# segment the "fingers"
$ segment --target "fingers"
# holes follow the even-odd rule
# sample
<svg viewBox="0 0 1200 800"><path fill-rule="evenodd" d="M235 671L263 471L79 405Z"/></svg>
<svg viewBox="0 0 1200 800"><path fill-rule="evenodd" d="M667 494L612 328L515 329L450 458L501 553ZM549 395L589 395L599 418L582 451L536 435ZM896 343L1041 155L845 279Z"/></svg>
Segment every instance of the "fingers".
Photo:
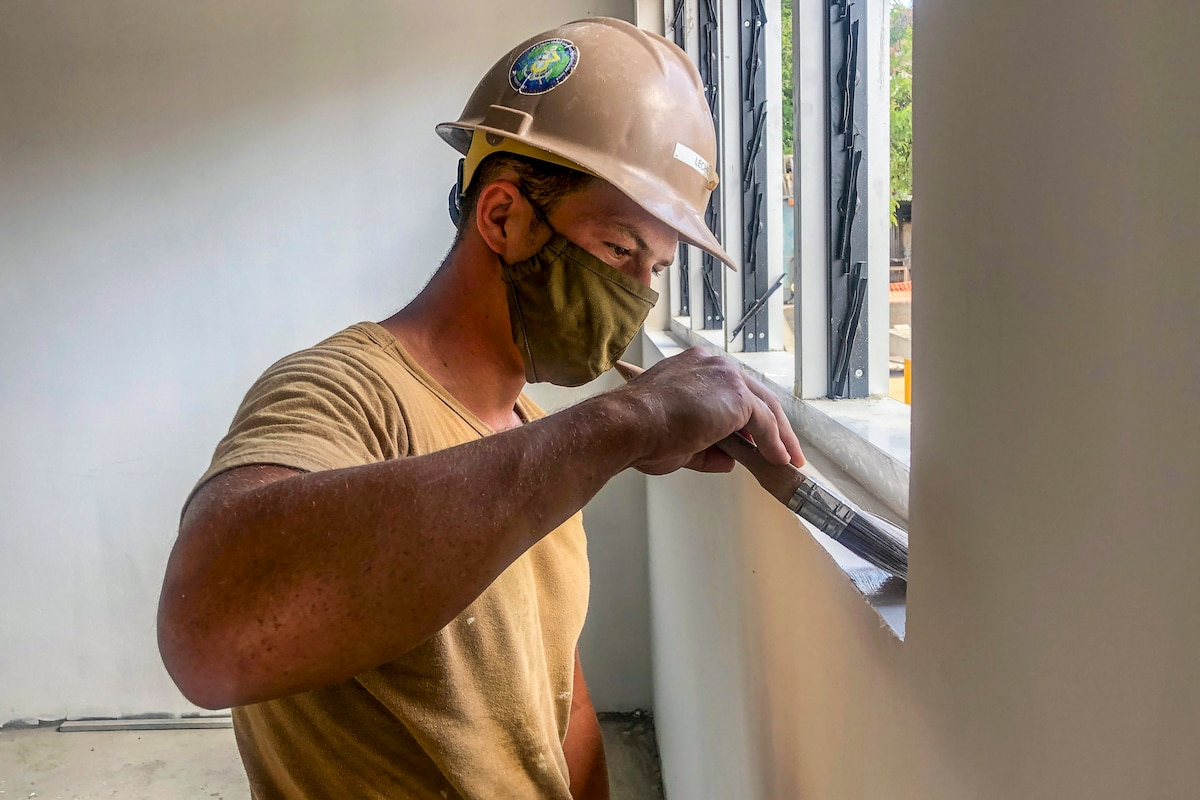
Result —
<svg viewBox="0 0 1200 800"><path fill-rule="evenodd" d="M735 429L741 429L754 440L765 458L771 463L803 465L805 461L799 442L777 396L763 384L746 374L731 358L693 348L681 354L662 361L628 384L626 391L640 409L649 435L636 440L647 444L647 453L634 463L643 471L662 472L685 466L701 471L729 471L733 464L728 457L711 450L710 445Z"/></svg>
<svg viewBox="0 0 1200 800"><path fill-rule="evenodd" d="M775 421L775 429L778 435L778 442L782 447L783 453L778 453L780 460L772 462L780 464L790 463L794 466L799 467L803 466L806 462L800 443L778 398L775 394L760 382L747 376L746 380L748 385L755 394L766 406ZM770 459L770 455L763 453Z"/></svg>
<svg viewBox="0 0 1200 800"><path fill-rule="evenodd" d="M727 473L732 471L736 464L735 460L727 454L713 446L695 455L685 466L694 471L706 473Z"/></svg>
<svg viewBox="0 0 1200 800"><path fill-rule="evenodd" d="M779 423L767 404L754 394L749 398L750 416L744 427L761 454L772 464L783 464L788 462L790 458L780 438Z"/></svg>
<svg viewBox="0 0 1200 800"><path fill-rule="evenodd" d="M781 465L790 463L798 467L803 465L805 461L799 442L776 395L757 380L743 374L743 379L751 395L751 415L743 430L749 434L763 456L771 463Z"/></svg>

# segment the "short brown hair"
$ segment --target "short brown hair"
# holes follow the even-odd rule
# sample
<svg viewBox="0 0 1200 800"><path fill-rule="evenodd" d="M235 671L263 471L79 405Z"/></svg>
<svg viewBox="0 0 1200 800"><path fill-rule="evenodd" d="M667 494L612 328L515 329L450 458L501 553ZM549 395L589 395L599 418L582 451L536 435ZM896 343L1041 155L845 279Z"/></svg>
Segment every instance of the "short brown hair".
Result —
<svg viewBox="0 0 1200 800"><path fill-rule="evenodd" d="M516 182L539 214L547 214L568 195L586 188L595 178L589 174L567 167L509 153L500 152L489 155L480 163L473 176L470 185L461 199L461 213L454 245L461 241L470 223L474 220L477 203L483 188L495 180L506 170L512 170L517 176Z"/></svg>

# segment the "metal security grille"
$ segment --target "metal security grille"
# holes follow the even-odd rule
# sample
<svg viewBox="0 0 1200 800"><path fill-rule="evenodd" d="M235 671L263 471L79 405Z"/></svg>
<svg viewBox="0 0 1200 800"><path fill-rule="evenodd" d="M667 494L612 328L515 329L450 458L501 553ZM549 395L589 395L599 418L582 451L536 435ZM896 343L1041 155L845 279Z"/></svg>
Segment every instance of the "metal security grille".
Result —
<svg viewBox="0 0 1200 800"><path fill-rule="evenodd" d="M720 54L720 30L717 0L699 0L699 55L698 66L717 134L717 153L721 152L721 131L719 98ZM722 272L722 264L709 254L703 253L700 273L703 285L703 329L721 329L724 322ZM712 194L706 213L706 223L721 242L724 238L721 221L721 202L722 190L719 184Z"/></svg>
<svg viewBox="0 0 1200 800"><path fill-rule="evenodd" d="M680 299L678 312L680 316L690 316L690 246L682 242L679 247L678 267ZM676 0L673 10L672 23L672 31L674 42L682 49L686 50L686 0Z"/></svg>
<svg viewBox="0 0 1200 800"><path fill-rule="evenodd" d="M782 284L782 277L769 287L767 274L768 262L765 213L767 205L766 190L767 171L766 132L767 108L765 62L765 27L767 20L762 0L740 0L740 21L739 55L741 79L741 121L743 253L741 276L743 304L741 318L730 332L731 341L740 333L744 335L742 350L750 352L767 350L769 346L767 303L770 294Z"/></svg>
<svg viewBox="0 0 1200 800"><path fill-rule="evenodd" d="M865 150L867 134L866 95L861 78L866 71L866 52L861 43L866 42L865 0L834 0L827 8L828 38L828 67L829 183L830 325L829 332L830 396L843 398L868 396L867 357L868 310L866 305L867 283L867 205L865 191L868 165Z"/></svg>

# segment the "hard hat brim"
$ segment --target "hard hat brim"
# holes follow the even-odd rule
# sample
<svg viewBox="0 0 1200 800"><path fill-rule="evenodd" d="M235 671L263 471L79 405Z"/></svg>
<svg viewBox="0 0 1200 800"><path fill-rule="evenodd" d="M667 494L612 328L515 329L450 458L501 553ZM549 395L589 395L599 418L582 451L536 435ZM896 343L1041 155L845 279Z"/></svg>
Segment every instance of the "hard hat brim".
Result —
<svg viewBox="0 0 1200 800"><path fill-rule="evenodd" d="M643 171L621 163L620 159L601 153L584 153L577 147L558 147L553 139L526 135L519 138L524 142L579 165L585 171L600 176L649 213L676 231L682 243L691 244L710 254L736 272L737 266L700 215L696 213L659 179ZM469 150L473 132L478 131L502 137L513 137L513 131L469 121L443 122L435 127L441 138L465 156Z"/></svg>

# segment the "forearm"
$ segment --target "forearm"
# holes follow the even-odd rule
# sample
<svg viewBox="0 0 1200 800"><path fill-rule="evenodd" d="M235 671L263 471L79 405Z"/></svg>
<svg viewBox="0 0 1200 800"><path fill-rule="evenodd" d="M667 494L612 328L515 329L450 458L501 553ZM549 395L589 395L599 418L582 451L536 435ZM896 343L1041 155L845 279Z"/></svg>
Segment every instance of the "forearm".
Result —
<svg viewBox="0 0 1200 800"><path fill-rule="evenodd" d="M453 619L522 553L584 505L607 480L630 464L637 454L629 408L605 398L598 398L532 424L438 453L342 470L296 475L229 496L211 497L202 490L189 508L169 564L160 606L160 645L169 670L193 701L213 707L251 703L333 683L384 663L418 645Z"/></svg>

